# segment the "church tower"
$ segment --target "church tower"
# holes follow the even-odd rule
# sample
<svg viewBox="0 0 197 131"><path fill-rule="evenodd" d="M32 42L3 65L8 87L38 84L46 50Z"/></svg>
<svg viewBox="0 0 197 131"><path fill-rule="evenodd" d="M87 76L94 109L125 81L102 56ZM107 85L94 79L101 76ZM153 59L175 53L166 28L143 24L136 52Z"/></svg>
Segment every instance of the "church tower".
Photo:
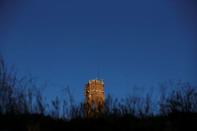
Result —
<svg viewBox="0 0 197 131"><path fill-rule="evenodd" d="M97 80L91 80L86 84L85 89L85 117L96 117L103 113L104 113L104 82L96 79Z"/></svg>

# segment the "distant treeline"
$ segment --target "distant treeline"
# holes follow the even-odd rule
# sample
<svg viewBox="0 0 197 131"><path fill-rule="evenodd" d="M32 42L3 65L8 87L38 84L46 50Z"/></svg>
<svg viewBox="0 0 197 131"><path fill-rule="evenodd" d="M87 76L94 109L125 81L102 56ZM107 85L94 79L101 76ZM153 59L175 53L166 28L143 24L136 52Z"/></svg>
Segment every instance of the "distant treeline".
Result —
<svg viewBox="0 0 197 131"><path fill-rule="evenodd" d="M73 121L79 120L82 124L86 119L86 123L87 122L91 121L83 117L85 113L84 103L74 103L74 99L71 94L69 88L65 88L65 94L70 97L66 99L61 99L57 97L49 103L42 95L41 87L36 82L33 77L29 76L25 76L21 77L15 70L14 68L6 64L2 57L0 57L0 117L1 121L9 121L9 119L16 120L12 117L25 116L25 119L31 119L40 120L40 116L44 120L57 121L61 123L70 121L70 125L66 126L71 126ZM149 123L153 122L157 123L158 118L162 119L167 118L173 114L178 118L179 114L188 114L190 121L190 117L195 115L194 121L197 121L196 115L197 111L197 93L196 88L185 82L178 81L174 84L175 88L168 92L165 91L165 88L168 88L169 84L161 84L159 88L161 88L159 97L157 102L153 101L151 94L149 93L143 98L135 96L128 96L121 100L114 98L109 95L105 100L105 113L99 118L90 118L97 122L101 119L109 122L108 125L112 120L112 126L116 125L121 127L120 123L124 121L125 123L123 125L127 123L132 121L136 125L128 128L136 128L139 120L141 120L145 123ZM114 123L119 122L118 125Z"/></svg>

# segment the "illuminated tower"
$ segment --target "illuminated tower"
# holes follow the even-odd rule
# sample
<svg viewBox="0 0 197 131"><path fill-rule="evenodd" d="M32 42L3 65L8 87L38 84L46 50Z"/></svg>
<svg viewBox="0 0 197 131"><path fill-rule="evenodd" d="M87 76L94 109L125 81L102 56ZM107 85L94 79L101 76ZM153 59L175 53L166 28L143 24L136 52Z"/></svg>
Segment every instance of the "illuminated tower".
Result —
<svg viewBox="0 0 197 131"><path fill-rule="evenodd" d="M104 113L104 82L96 79L97 80L91 80L86 84L85 89L85 117L92 117L96 116L95 117L103 113Z"/></svg>

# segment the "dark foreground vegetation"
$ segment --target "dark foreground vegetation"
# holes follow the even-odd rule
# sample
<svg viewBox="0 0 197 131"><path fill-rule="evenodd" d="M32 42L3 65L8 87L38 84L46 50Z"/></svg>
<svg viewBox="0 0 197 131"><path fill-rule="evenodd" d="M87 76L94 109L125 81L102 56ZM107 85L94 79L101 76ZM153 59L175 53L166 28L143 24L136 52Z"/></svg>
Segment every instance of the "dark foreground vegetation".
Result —
<svg viewBox="0 0 197 131"><path fill-rule="evenodd" d="M147 93L145 97L129 96L119 100L110 96L107 97L105 101L105 113L96 118L84 118L85 111L83 103L76 104L68 87L64 89L65 93L68 97L65 99L56 98L50 102L43 98L42 91L42 85L36 83L36 81L30 76L21 77L21 75L17 74L13 68L5 64L4 60L0 57L0 131L18 130L22 131L25 130L29 131L72 130L123 130L144 130L159 131L157 130L166 131L193 130L197 131L197 93L196 88L187 83L179 81L173 83L169 82L165 84L160 84L160 94L156 100L153 100L151 93Z"/></svg>

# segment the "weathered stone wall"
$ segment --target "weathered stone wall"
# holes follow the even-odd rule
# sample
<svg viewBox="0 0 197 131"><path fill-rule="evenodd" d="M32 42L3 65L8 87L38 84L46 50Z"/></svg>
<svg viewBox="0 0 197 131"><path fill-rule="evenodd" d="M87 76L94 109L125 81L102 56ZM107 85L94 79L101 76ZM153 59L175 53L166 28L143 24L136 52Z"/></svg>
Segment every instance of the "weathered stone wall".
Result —
<svg viewBox="0 0 197 131"><path fill-rule="evenodd" d="M104 112L104 85L103 81L100 81L96 79L97 80L92 80L87 83L85 87L85 105L86 111L85 116L88 117L93 117L98 115Z"/></svg>

